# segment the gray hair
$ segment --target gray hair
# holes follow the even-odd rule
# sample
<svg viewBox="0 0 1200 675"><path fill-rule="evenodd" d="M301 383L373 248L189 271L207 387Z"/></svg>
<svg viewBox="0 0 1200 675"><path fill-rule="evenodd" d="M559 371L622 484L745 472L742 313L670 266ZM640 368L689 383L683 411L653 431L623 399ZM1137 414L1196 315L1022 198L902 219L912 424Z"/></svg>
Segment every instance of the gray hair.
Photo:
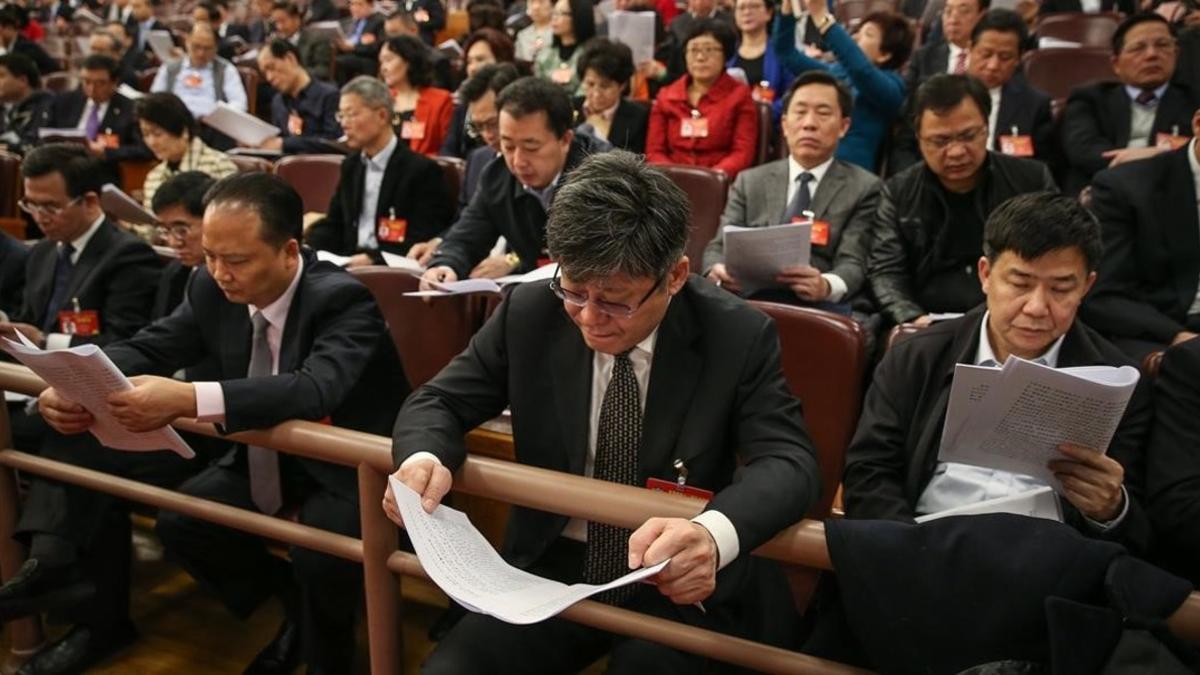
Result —
<svg viewBox="0 0 1200 675"><path fill-rule="evenodd" d="M641 156L618 150L590 156L572 172L554 197L547 226L547 241L550 253L571 280L584 283L616 274L637 278L662 278L684 254L690 223L690 203L684 192L661 172L647 165Z"/></svg>
<svg viewBox="0 0 1200 675"><path fill-rule="evenodd" d="M393 108L393 99L386 85L376 77L361 75L354 78L341 88L341 96L355 95L368 107L374 109L383 108L391 112Z"/></svg>

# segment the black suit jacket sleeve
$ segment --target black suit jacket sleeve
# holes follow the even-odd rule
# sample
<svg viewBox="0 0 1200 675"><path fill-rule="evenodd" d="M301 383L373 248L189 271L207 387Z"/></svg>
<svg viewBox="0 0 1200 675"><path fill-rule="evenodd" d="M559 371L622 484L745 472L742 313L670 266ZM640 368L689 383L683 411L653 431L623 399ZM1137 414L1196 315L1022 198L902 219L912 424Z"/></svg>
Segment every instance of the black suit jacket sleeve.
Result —
<svg viewBox="0 0 1200 675"><path fill-rule="evenodd" d="M167 377L175 372L198 364L206 357L207 351L202 336L203 332L192 306L192 292L185 294L184 301L169 315L144 328L131 338L111 344L104 349L105 353L126 376L142 375L155 375Z"/></svg>
<svg viewBox="0 0 1200 675"><path fill-rule="evenodd" d="M842 301L848 301L861 291L867 280L867 271L873 240L873 226L880 199L880 182L864 193L854 206L845 223L830 272L841 278L846 284L846 294Z"/></svg>
<svg viewBox="0 0 1200 675"><path fill-rule="evenodd" d="M103 345L132 335L148 323L152 300L161 271L161 263L152 249L141 241L124 241L112 265L113 271L109 278L100 315L102 326L101 334L93 337L72 336L71 346L88 343Z"/></svg>
<svg viewBox="0 0 1200 675"><path fill-rule="evenodd" d="M893 191L894 179L886 182L882 186L874 221L875 238L872 245L869 263L869 279L880 308L890 321L897 324L913 320L926 312L917 302L910 282L911 278L904 243L899 231L900 214Z"/></svg>
<svg viewBox="0 0 1200 675"><path fill-rule="evenodd" d="M1087 88L1074 91L1067 101L1061 120L1061 136L1062 148L1068 164L1090 177L1107 167L1110 160L1103 157L1103 153L1118 148L1117 144L1106 136L1100 124L1100 116L1107 114L1100 109L1104 104L1102 94L1094 88ZM1128 98L1122 93L1126 105L1128 105Z"/></svg>
<svg viewBox="0 0 1200 675"><path fill-rule="evenodd" d="M489 200L493 197L485 194L486 190L478 189L461 213L457 220L447 231L430 266L446 265L453 269L460 279L465 279L475 265L486 257L502 233L495 225L489 211L491 207ZM480 187L487 185L485 168L485 176L480 183Z"/></svg>
<svg viewBox="0 0 1200 675"><path fill-rule="evenodd" d="M1122 544L1136 555L1142 555L1148 550L1152 536L1149 516L1145 507L1146 489L1146 458L1145 449L1153 422L1153 411L1151 403L1151 384L1147 378L1141 378L1105 454L1121 463L1124 471L1124 485L1129 498L1126 515L1120 523L1107 531L1096 532L1094 526L1074 522L1084 516L1073 507L1067 510L1066 520L1082 531L1087 532L1091 529L1093 536ZM1071 506L1064 498L1064 506Z"/></svg>
<svg viewBox="0 0 1200 675"><path fill-rule="evenodd" d="M1163 550L1169 550L1193 578L1200 578L1200 414L1200 340L1192 340L1169 350L1165 353L1156 382L1154 424L1147 451L1147 486L1151 517L1157 534L1163 539Z"/></svg>

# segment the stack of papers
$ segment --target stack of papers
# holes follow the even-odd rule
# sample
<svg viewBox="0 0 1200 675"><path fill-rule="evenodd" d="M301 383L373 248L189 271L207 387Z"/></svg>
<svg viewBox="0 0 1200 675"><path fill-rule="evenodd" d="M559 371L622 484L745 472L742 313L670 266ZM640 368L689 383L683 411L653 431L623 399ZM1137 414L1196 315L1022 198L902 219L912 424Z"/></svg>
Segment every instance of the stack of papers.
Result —
<svg viewBox="0 0 1200 675"><path fill-rule="evenodd" d="M471 611L492 616L511 624L531 624L550 618L579 601L598 593L647 579L661 571L670 561L636 570L607 584L566 584L537 576L514 567L505 562L486 539L470 522L465 513L440 504L431 515L421 507L421 496L392 476L389 481L407 531L419 560L427 574L446 594Z"/></svg>
<svg viewBox="0 0 1200 675"><path fill-rule="evenodd" d="M633 12L625 11L613 11L607 18L609 39L627 45L632 51L634 64L639 64L653 60L654 54L655 20L656 14L652 11Z"/></svg>
<svg viewBox="0 0 1200 675"><path fill-rule="evenodd" d="M0 337L0 347L34 372L66 398L81 405L96 418L89 431L106 447L120 450L143 451L172 450L188 460L196 455L173 428L168 426L151 432L129 432L108 411L107 397L110 393L132 389L133 385L98 346L89 344L60 350L45 351L39 348L17 331L20 342Z"/></svg>
<svg viewBox="0 0 1200 675"><path fill-rule="evenodd" d="M729 274L738 282L746 296L762 289L781 287L776 278L786 268L808 265L810 260L812 224L810 222L751 228L728 225L724 229L723 236L725 265Z"/></svg>
<svg viewBox="0 0 1200 675"><path fill-rule="evenodd" d="M415 260L396 254L385 251L380 251L387 267L401 269L417 275L423 273L425 268ZM344 267L350 260L352 256L342 256L328 251L318 250L316 254L319 260L329 262Z"/></svg>
<svg viewBox="0 0 1200 675"><path fill-rule="evenodd" d="M110 182L102 187L100 202L101 207L104 212L115 219L138 225L157 225L159 221L156 216L127 194Z"/></svg>
<svg viewBox="0 0 1200 675"><path fill-rule="evenodd" d="M310 23L308 27L317 37L338 43L346 41L346 36L340 22L335 20Z"/></svg>
<svg viewBox="0 0 1200 675"><path fill-rule="evenodd" d="M266 140L280 135L280 129L246 112L237 109L224 102L217 102L216 107L213 112L202 118L204 123L230 137L245 146L256 147Z"/></svg>
<svg viewBox="0 0 1200 675"><path fill-rule="evenodd" d="M505 286L551 279L556 274L557 264L548 264L522 275L509 275L494 279L468 279L451 282L444 282L428 281L435 290L418 291L408 292L403 295L414 297L430 297L477 293L500 293Z"/></svg>

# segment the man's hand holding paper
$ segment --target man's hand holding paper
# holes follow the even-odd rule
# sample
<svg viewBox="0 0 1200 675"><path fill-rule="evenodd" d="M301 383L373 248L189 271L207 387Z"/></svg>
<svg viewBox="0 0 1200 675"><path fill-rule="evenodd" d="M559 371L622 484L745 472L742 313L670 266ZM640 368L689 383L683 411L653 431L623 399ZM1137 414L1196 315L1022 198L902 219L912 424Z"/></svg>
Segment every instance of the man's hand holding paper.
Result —
<svg viewBox="0 0 1200 675"><path fill-rule="evenodd" d="M81 405L64 397L54 387L48 387L42 391L38 398L38 408L42 417L53 429L64 435L72 435L87 432L95 422L93 415Z"/></svg>
<svg viewBox="0 0 1200 675"><path fill-rule="evenodd" d="M427 513L432 513L452 487L453 477L449 470L437 460L427 457L414 457L412 461L407 461L394 473L393 477L420 495L422 507ZM389 519L399 526L405 527L389 480L389 482L382 504L383 508Z"/></svg>
<svg viewBox="0 0 1200 675"><path fill-rule="evenodd" d="M156 376L138 376L130 378L133 388L128 390L114 392L108 395L107 400L112 416L128 431L137 433L153 431L165 427L179 417L196 417L195 387L190 383Z"/></svg>
<svg viewBox="0 0 1200 675"><path fill-rule="evenodd" d="M666 560L671 562L653 578L659 591L676 604L686 605L704 601L715 591L718 562L718 552L715 540L704 526L683 518L651 518L635 531L629 539L629 569L651 567Z"/></svg>
<svg viewBox="0 0 1200 675"><path fill-rule="evenodd" d="M1122 489L1124 469L1118 461L1094 449L1070 443L1063 443L1057 447L1067 459L1051 461L1048 466L1061 483L1063 495L1088 518L1101 523L1106 523L1116 518L1123 512L1125 497Z"/></svg>
<svg viewBox="0 0 1200 675"><path fill-rule="evenodd" d="M777 282L788 287L801 299L815 302L825 300L831 294L831 285L818 269L810 265L799 265L784 268L776 278Z"/></svg>

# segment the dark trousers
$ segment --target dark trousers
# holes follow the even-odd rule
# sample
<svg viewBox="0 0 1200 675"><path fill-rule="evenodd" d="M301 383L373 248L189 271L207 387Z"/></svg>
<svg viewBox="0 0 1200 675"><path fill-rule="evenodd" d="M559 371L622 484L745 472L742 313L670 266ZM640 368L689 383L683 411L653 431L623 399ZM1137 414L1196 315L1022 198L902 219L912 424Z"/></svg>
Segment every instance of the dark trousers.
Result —
<svg viewBox="0 0 1200 675"><path fill-rule="evenodd" d="M556 675L580 671L608 652L609 656L608 673L655 674L712 672L717 665L706 663L704 658L652 642L614 634L556 617L532 625L512 625L486 615L468 613L441 641L422 667L422 673L429 675L455 675L467 673ZM728 615L710 608L708 616L691 606L678 607L650 585L644 585L624 607L645 614L719 630L733 627ZM536 574L568 583L578 583L582 578L584 544L560 538L530 571Z"/></svg>
<svg viewBox="0 0 1200 675"><path fill-rule="evenodd" d="M354 563L298 547L289 548L291 564L271 554L261 538L177 513L161 512L157 522L157 532L169 556L183 566L195 579L215 593L237 617L246 617L272 595L282 598L288 617L300 627L305 660L311 673L351 673L354 655L354 627L359 601L363 594L361 568ZM294 458L280 457L287 503L300 503L299 523L355 537L359 536L359 515L357 502L324 489L310 478ZM178 488L182 493L254 511L243 448L237 450L238 461L213 465Z"/></svg>

